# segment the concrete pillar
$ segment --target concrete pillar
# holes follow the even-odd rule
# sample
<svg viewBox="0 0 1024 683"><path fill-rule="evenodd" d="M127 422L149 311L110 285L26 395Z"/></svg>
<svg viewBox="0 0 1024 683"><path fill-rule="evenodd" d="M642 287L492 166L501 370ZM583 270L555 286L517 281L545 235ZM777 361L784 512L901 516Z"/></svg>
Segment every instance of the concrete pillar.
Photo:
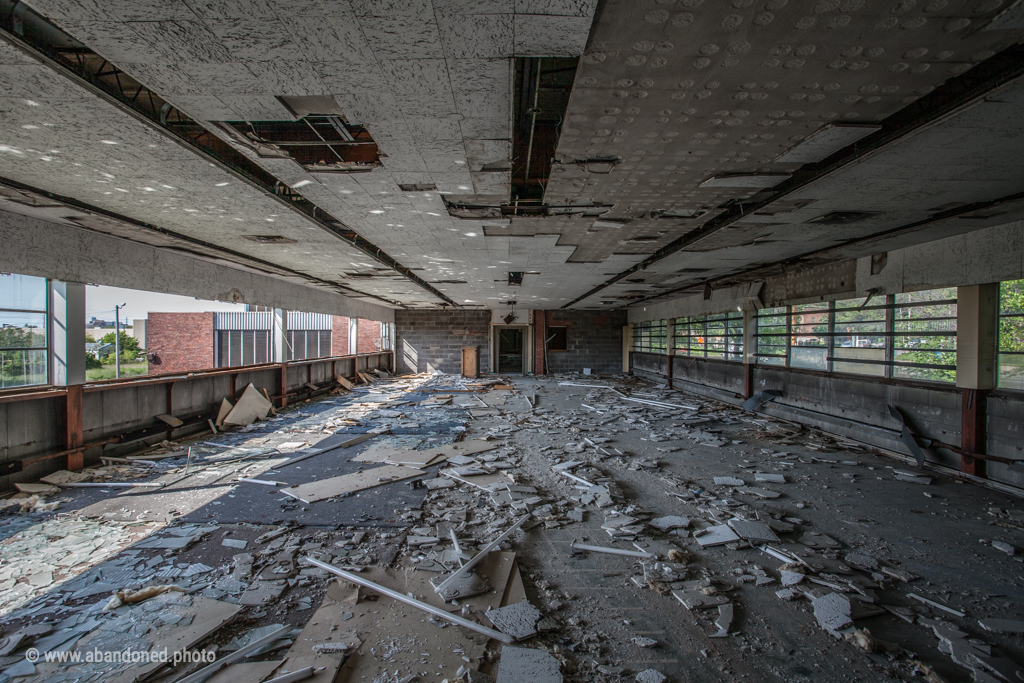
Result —
<svg viewBox="0 0 1024 683"><path fill-rule="evenodd" d="M754 380L753 375L757 360L757 310L743 310L743 352L742 357L744 365L744 398L750 398L754 392Z"/></svg>
<svg viewBox="0 0 1024 683"><path fill-rule="evenodd" d="M622 373L629 373L631 369L630 364L630 355L632 347L632 325L628 324L623 327L623 342L622 365Z"/></svg>
<svg viewBox="0 0 1024 683"><path fill-rule="evenodd" d="M355 356L358 352L358 319L355 317L349 317L349 348L348 353Z"/></svg>
<svg viewBox="0 0 1024 683"><path fill-rule="evenodd" d="M957 288L957 355L956 386L966 389L991 389L996 386L998 330L999 283L991 283Z"/></svg>
<svg viewBox="0 0 1024 683"><path fill-rule="evenodd" d="M85 367L85 328L86 324L85 285L80 283L74 283L51 280L49 284L50 296L50 345L51 351L50 374L50 384L57 386L63 386L84 384L86 380Z"/></svg>
<svg viewBox="0 0 1024 683"><path fill-rule="evenodd" d="M999 292L999 283L985 284L958 288L957 323L957 365L956 384L962 390L961 431L961 449L968 453L985 454L987 447L987 392L996 386L997 374ZM961 471L980 477L986 476L986 461L970 455L961 454Z"/></svg>
<svg viewBox="0 0 1024 683"><path fill-rule="evenodd" d="M273 362L278 363L285 363L289 358L288 350L287 327L287 311L275 307L272 314L272 330Z"/></svg>

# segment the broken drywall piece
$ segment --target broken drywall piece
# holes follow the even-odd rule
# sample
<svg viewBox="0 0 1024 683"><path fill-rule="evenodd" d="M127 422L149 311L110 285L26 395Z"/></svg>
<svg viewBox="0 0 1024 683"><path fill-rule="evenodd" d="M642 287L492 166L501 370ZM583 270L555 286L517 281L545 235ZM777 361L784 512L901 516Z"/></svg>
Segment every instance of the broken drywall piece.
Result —
<svg viewBox="0 0 1024 683"><path fill-rule="evenodd" d="M222 427L225 419L230 413L234 406L227 398L223 398L219 409L217 417L214 422L217 427Z"/></svg>
<svg viewBox="0 0 1024 683"><path fill-rule="evenodd" d="M759 392L750 398L744 401L741 406L746 412L752 412L758 409L764 404L782 396L782 391L769 389Z"/></svg>
<svg viewBox="0 0 1024 683"><path fill-rule="evenodd" d="M183 421L169 414L161 414L155 416L157 419L174 428L182 426L184 423Z"/></svg>
<svg viewBox="0 0 1024 683"><path fill-rule="evenodd" d="M767 523L752 521L747 521L734 518L728 521L729 527L741 537L747 540L759 542L778 542L779 538L771 529Z"/></svg>
<svg viewBox="0 0 1024 683"><path fill-rule="evenodd" d="M694 539L703 547L709 547L728 543L740 540L740 537L727 525L723 524L709 527L705 529L694 532Z"/></svg>
<svg viewBox="0 0 1024 683"><path fill-rule="evenodd" d="M60 470L40 478L41 482L57 486L62 484L79 483L83 482L88 479L90 475L83 471L79 471L73 472L65 470Z"/></svg>
<svg viewBox="0 0 1024 683"><path fill-rule="evenodd" d="M379 467L359 472L293 486L282 489L279 491L306 503L312 503L342 495L372 488L394 482L421 476L424 473L416 469L391 465Z"/></svg>
<svg viewBox="0 0 1024 683"><path fill-rule="evenodd" d="M729 635L728 630L732 623L734 616L734 606L730 603L719 605L719 614L714 624L720 629L715 633L708 636L712 638L723 638Z"/></svg>
<svg viewBox="0 0 1024 683"><path fill-rule="evenodd" d="M780 483L786 483L785 476L781 474L763 473L755 473L755 482Z"/></svg>
<svg viewBox="0 0 1024 683"><path fill-rule="evenodd" d="M733 477L726 477L714 477L714 481L715 485L724 486L731 486L736 487L745 485L745 480Z"/></svg>
<svg viewBox="0 0 1024 683"><path fill-rule="evenodd" d="M923 468L925 463L925 456L920 446L906 424L905 418L899 410L891 405L887 405L890 416L899 421L901 428L901 440L915 459L919 468Z"/></svg>
<svg viewBox="0 0 1024 683"><path fill-rule="evenodd" d="M782 494L771 490L755 487L742 487L737 489L737 493L752 495L762 499L778 499Z"/></svg>
<svg viewBox="0 0 1024 683"><path fill-rule="evenodd" d="M339 384L347 390L350 391L355 388L355 385L350 381L341 375L337 375L336 378L337 383Z"/></svg>
<svg viewBox="0 0 1024 683"><path fill-rule="evenodd" d="M998 633L1006 633L1019 634L1024 633L1024 621L994 618L980 619L978 624L985 630Z"/></svg>
<svg viewBox="0 0 1024 683"><path fill-rule="evenodd" d="M251 382L246 388L234 407L223 420L224 424L239 426L249 425L257 420L264 420L273 406L267 399Z"/></svg>
<svg viewBox="0 0 1024 683"><path fill-rule="evenodd" d="M804 574L786 570L780 570L780 583L785 587L796 585L802 582L806 578Z"/></svg>
<svg viewBox="0 0 1024 683"><path fill-rule="evenodd" d="M14 486L20 492L42 496L59 494L61 490L58 486L44 483L15 483Z"/></svg>
<svg viewBox="0 0 1024 683"><path fill-rule="evenodd" d="M502 648L496 683L522 683L526 681L533 683L562 683L559 660L552 655L542 650L518 647L507 645Z"/></svg>
<svg viewBox="0 0 1024 683"><path fill-rule="evenodd" d="M811 600L815 617L821 627L835 635L838 631L853 625L852 608L849 598L843 595L835 593L829 593L821 597Z"/></svg>
<svg viewBox="0 0 1024 683"><path fill-rule="evenodd" d="M668 531L679 528L687 528L691 522L689 518L682 516L666 516L650 520L649 524L654 527L664 531Z"/></svg>
<svg viewBox="0 0 1024 683"><path fill-rule="evenodd" d="M517 640L522 640L537 634L538 630L538 623L543 617L542 613L528 601L522 601L517 603L487 611L485 615L497 629Z"/></svg>

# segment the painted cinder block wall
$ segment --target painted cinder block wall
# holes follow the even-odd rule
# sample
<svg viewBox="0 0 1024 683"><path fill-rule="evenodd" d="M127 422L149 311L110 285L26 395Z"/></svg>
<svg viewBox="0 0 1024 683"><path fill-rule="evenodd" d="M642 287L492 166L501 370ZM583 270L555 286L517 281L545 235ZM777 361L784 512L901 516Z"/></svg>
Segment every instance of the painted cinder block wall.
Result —
<svg viewBox="0 0 1024 683"><path fill-rule="evenodd" d="M622 372L622 331L627 322L626 311L559 311L534 311L534 318L537 332L535 336L535 368L544 368L544 343L554 327L566 327L567 347L565 351L547 351L548 374L579 373L588 368L595 374L617 374Z"/></svg>
<svg viewBox="0 0 1024 683"><path fill-rule="evenodd" d="M432 372L436 370L452 374L461 373L461 355L463 346L478 346L480 373L486 373L489 366L489 339L491 316L490 310L476 311L433 311L397 310L395 314L396 336L396 365L399 373Z"/></svg>

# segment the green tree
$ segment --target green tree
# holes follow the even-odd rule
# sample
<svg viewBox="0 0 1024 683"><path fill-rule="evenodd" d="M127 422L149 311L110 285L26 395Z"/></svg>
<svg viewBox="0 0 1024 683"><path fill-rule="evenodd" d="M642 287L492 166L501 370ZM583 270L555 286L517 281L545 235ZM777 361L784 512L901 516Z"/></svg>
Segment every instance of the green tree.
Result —
<svg viewBox="0 0 1024 683"><path fill-rule="evenodd" d="M94 369L100 369L103 367L103 363L97 358L96 354L91 352L87 352L85 356L85 366L87 370Z"/></svg>
<svg viewBox="0 0 1024 683"><path fill-rule="evenodd" d="M121 358L122 362L130 362L135 360L139 357L141 350L137 339L129 335L123 331L118 332ZM115 341L114 332L110 332L101 339L100 343L113 345ZM108 355L112 358L114 354L113 346L111 346Z"/></svg>
<svg viewBox="0 0 1024 683"><path fill-rule="evenodd" d="M1024 353L1024 279L1000 283L1000 318L998 336L998 349L1000 354L1000 375L1005 378L1024 376L1024 355L1014 355Z"/></svg>
<svg viewBox="0 0 1024 683"><path fill-rule="evenodd" d="M904 308L898 308L900 303L913 303L937 300L956 299L958 291L953 288L898 295L896 316L894 345L907 351L896 351L897 361L956 366L956 323L957 307L956 303ZM936 381L956 382L956 369L902 367L898 369L903 376ZM946 332L950 334L938 334L920 335L921 332L937 333Z"/></svg>

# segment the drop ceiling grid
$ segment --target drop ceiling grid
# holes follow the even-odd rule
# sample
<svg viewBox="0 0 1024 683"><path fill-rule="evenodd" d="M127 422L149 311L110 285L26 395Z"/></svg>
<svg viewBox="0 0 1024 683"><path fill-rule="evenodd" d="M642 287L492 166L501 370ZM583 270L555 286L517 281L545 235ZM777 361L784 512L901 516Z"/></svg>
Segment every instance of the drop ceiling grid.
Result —
<svg viewBox="0 0 1024 683"><path fill-rule="evenodd" d="M1024 117L1008 115L1024 101L1024 79L1018 79L994 96L871 156L863 162L841 170L785 198L786 202L809 202L801 208L774 214L762 233L770 242L756 246L741 246L710 252L699 251L701 242L655 263L638 276L676 272L688 267L705 267L708 271L693 274L687 281L695 283L767 263L785 260L926 219L950 202L986 202L1019 192L1024 184L1024 172L1018 160L1024 155ZM911 236L901 235L835 250L831 258L853 258L980 228L995 223L955 219L951 224L928 226ZM958 131L987 131L997 133L976 139L970 155L963 158L977 160L982 167L975 177L961 178L956 157L943 162L942 144L959 140ZM833 211L874 210L880 213L858 222L840 225L812 224L806 222ZM607 297L626 288L620 283L603 291L599 296ZM1011 220L1016 214L1007 213L1002 220Z"/></svg>
<svg viewBox="0 0 1024 683"><path fill-rule="evenodd" d="M38 63L0 66L0 83L4 84L2 123L5 151L0 157L0 175L62 195L70 195L102 208L263 259L324 279L338 280L338 262L373 262L366 255L351 248L278 203ZM298 240L299 246L257 244L241 238L247 234L276 234Z"/></svg>
<svg viewBox="0 0 1024 683"><path fill-rule="evenodd" d="M703 4L688 0L668 6L648 0L638 3L610 1L594 33L570 103L568 120L559 144L558 156L566 160L602 155L619 156L625 162L587 187L553 178L548 187L548 199L590 198L617 204L616 211L640 214L650 209L695 208L749 195L749 190L721 188L710 190L696 188L703 179L720 172L785 171L794 166L770 165L776 156L828 121L877 121L1014 41L1015 33L999 31L967 33L965 22L977 27L999 11L992 3L957 3L935 13L936 3L903 4L830 0L813 3L745 2ZM652 188L650 176L668 171L677 182L674 188Z"/></svg>

